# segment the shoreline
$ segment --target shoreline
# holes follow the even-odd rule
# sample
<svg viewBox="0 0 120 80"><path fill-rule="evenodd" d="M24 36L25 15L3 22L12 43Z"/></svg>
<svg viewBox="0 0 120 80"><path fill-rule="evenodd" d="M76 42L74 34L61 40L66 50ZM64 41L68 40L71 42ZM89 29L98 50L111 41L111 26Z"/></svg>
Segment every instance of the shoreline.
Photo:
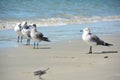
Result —
<svg viewBox="0 0 120 80"><path fill-rule="evenodd" d="M0 41L1 44L0 49L6 49L19 47L20 45L25 46L26 46L25 43L26 43L26 39L23 39L23 43L17 43L16 41L17 37L15 33L13 32L15 31L9 30L2 30L4 31L0 33L2 33L2 35L0 35L1 36ZM70 38L60 39L55 40L53 39L57 38L56 36L55 38L51 38L49 35L49 37L51 40L51 42L47 43L49 42L45 42L43 41L38 44L41 45L50 45L64 42L75 40L82 40L81 35L83 33L77 32L75 33L74 32L74 36L73 36ZM94 34L100 37L108 36L112 36L119 37L119 33L115 33L107 34L109 33L103 34L104 33L100 34L96 34L96 33ZM31 45L30 46L34 45L33 44L33 40L31 40ZM6 33L13 34L10 36ZM59 37L60 36L58 32L58 36ZM66 35L65 37L69 35L71 34ZM77 35L75 37L75 35L76 33ZM4 33L5 31L5 35ZM61 36L60 38L62 38ZM3 37L4 36L6 37Z"/></svg>
<svg viewBox="0 0 120 80"><path fill-rule="evenodd" d="M88 24L92 24L102 22L115 22L120 21L120 15L114 15L112 16L95 16L87 17L83 16L76 18L71 19L70 17L70 19L58 18L54 17L56 18L44 18L46 19L42 18L44 19L36 18L25 19L11 18L1 18L0 21L0 30L7 29L13 29L15 25L19 22L22 23L20 22L27 21L29 25L30 24L33 24L34 23L38 25L38 27L43 27L56 26L60 26L73 25L77 25Z"/></svg>
<svg viewBox="0 0 120 80"><path fill-rule="evenodd" d="M104 36L100 36L100 38L110 43L114 44L114 46L112 47L106 47L98 46L93 47L93 51L95 52L110 51L118 51L118 53L105 53L85 54L88 52L89 46L80 39L75 39L58 43L46 45L39 46L39 49L33 49L33 46L25 46L21 45L15 48L1 49L0 50L0 65L1 63L0 70L0 79L5 80L38 80L38 76L34 76L33 73L34 71L39 70L43 70L49 67L50 68L45 75L41 76L43 78L41 79L50 80L75 80L73 79L80 80L119 80L120 78L120 68L119 70L120 65L119 61L120 57L120 45L119 39L120 41L120 36L113 35L108 36L106 35ZM108 58L103 58L106 56L108 56Z"/></svg>
<svg viewBox="0 0 120 80"><path fill-rule="evenodd" d="M24 44L26 43L26 38L25 40L24 38L23 43L17 43L16 40L9 43L7 44L7 43L4 45L5 44L1 42L2 44L0 47L0 50L5 49L19 48L20 46L24 47L22 46L27 47L28 47L32 49L31 47L33 47L34 43L34 41L29 42L32 44L28 45ZM49 45L53 45L60 44L65 42L69 42L70 43L72 41L77 41L75 40L79 41L79 40L83 42L84 44L84 42L81 37L81 34L80 36L75 38L69 39L64 40L60 41L47 42L41 41L43 42L39 42L39 47L42 46ZM105 35L101 34L102 35L96 35L102 39L103 38L104 40L105 36L109 37L112 36L116 37L120 37L120 35L116 34L103 34ZM2 47L3 44L4 46ZM9 44L9 47L8 45ZM14 45L13 46L13 44L14 44Z"/></svg>

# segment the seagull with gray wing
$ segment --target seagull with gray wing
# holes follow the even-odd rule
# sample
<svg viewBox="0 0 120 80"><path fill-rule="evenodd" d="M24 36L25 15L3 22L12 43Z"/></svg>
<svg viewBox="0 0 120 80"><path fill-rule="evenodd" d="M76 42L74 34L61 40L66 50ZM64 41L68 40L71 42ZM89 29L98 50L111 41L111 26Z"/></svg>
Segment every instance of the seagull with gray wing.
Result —
<svg viewBox="0 0 120 80"><path fill-rule="evenodd" d="M31 25L28 26L26 21L23 21L21 25L22 25L22 31L21 31L24 36L27 40L27 41L26 45L30 45L30 41L31 37L30 35L31 29L30 30Z"/></svg>
<svg viewBox="0 0 120 80"><path fill-rule="evenodd" d="M45 36L40 32L39 33L36 29L36 24L33 24L32 28L33 27L31 30L31 34L30 32L31 39L34 41L34 49L36 45L36 41L37 43L37 47L38 49L39 42L42 41L50 42L50 41L47 37L43 37Z"/></svg>
<svg viewBox="0 0 120 80"><path fill-rule="evenodd" d="M82 30L79 31L81 32L82 31L83 32L82 37L83 40L90 45L90 48L89 53L92 53L92 46L93 44L98 45L106 46L110 47L108 46L113 46L113 44L108 44L110 43L105 42L98 37L99 36L94 35L91 33L89 28L85 28Z"/></svg>

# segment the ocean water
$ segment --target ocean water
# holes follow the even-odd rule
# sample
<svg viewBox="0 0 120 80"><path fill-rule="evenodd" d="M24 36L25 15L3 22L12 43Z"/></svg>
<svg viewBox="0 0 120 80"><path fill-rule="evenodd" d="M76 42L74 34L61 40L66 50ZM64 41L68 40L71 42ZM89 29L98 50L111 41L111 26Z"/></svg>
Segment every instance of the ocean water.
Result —
<svg viewBox="0 0 120 80"><path fill-rule="evenodd" d="M0 19L20 19L30 21L38 21L40 26L50 26L74 24L78 24L91 22L108 21L113 21L120 20L120 0L0 0Z"/></svg>
<svg viewBox="0 0 120 80"><path fill-rule="evenodd" d="M70 25L58 26L42 27L37 27L37 29L38 31L43 33L44 35L44 36L48 37L51 41L50 43L46 42L40 42L39 46L43 47L41 46L46 45L59 42L64 41L70 41L72 39L80 39L81 41L81 37L82 33L79 31L86 27L89 27L91 29L92 33L98 35L98 36L111 35L111 34L118 35L120 34L120 21L112 21L110 22L100 22L94 23L82 24ZM0 48L3 48L16 47L20 45L17 43L17 37L15 33L12 29L8 29L10 30L1 30L0 33ZM24 37L23 42L22 44L26 44L26 40ZM31 39L31 45L33 45L33 41Z"/></svg>
<svg viewBox="0 0 120 80"><path fill-rule="evenodd" d="M120 0L0 0L0 25L4 26L8 28L8 30L0 30L0 48L13 47L19 46L18 45L16 41L17 37L13 29L9 29L9 28L13 28L16 24L16 21L21 21L25 20L28 22L32 22L37 24L38 26L38 31L42 32L45 36L49 37L50 39L53 43L56 42L77 38L81 39L81 32L80 34L79 30L85 27L89 27L94 31L92 32L98 35L109 34L120 34ZM42 42L41 44L50 44L48 43ZM27 43L26 42L25 38L23 44Z"/></svg>

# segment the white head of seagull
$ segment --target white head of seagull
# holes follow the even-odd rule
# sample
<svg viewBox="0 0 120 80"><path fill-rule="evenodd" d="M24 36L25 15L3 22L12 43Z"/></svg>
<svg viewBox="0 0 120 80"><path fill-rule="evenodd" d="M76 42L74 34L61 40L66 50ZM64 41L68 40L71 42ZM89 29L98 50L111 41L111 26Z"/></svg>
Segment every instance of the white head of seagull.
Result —
<svg viewBox="0 0 120 80"><path fill-rule="evenodd" d="M84 28L83 31L84 34L89 34L90 33L90 29L88 28Z"/></svg>
<svg viewBox="0 0 120 80"><path fill-rule="evenodd" d="M37 32L36 25L37 24L33 24L32 27L33 25L32 30Z"/></svg>
<svg viewBox="0 0 120 80"><path fill-rule="evenodd" d="M82 38L84 41L90 44L90 48L89 53L92 53L92 44L106 46L112 46L112 44L107 43L100 39L98 36L94 35L91 33L89 28L85 28L81 31L83 31Z"/></svg>
<svg viewBox="0 0 120 80"><path fill-rule="evenodd" d="M27 25L27 21L23 21L21 24L21 26L25 28Z"/></svg>
<svg viewBox="0 0 120 80"><path fill-rule="evenodd" d="M85 29L81 30L83 32L82 37L82 39L86 42L91 45L92 44L88 42L90 42L90 38L92 37L89 37L93 34L91 33L89 28L83 28Z"/></svg>
<svg viewBox="0 0 120 80"><path fill-rule="evenodd" d="M20 32L21 30L21 23L17 23L15 27L14 28L15 33L16 32ZM20 35L19 33L18 35Z"/></svg>

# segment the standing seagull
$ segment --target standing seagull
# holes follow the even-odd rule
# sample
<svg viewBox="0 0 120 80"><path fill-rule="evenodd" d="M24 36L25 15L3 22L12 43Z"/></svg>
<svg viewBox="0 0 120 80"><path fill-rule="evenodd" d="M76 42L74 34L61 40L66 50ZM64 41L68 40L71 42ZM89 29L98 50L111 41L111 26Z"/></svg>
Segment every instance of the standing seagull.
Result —
<svg viewBox="0 0 120 80"><path fill-rule="evenodd" d="M14 26L14 31L15 31L18 37L17 41L19 44L19 39L21 43L22 43L23 35L21 31L22 31L22 28L21 23L17 23L15 27ZM20 39L21 39L22 40L20 40Z"/></svg>
<svg viewBox="0 0 120 80"><path fill-rule="evenodd" d="M32 39L34 42L34 49L37 41L37 49L40 41L45 41L50 42L50 41L47 37L43 37L45 36L40 32L39 33L36 29L36 24L33 24L33 29L32 27L30 35Z"/></svg>
<svg viewBox="0 0 120 80"><path fill-rule="evenodd" d="M25 38L27 38L27 42L26 45L30 45L30 41L31 37L30 34L31 30L30 27L32 26L28 26L26 21L23 21L21 25L22 25L22 31L21 31Z"/></svg>
<svg viewBox="0 0 120 80"><path fill-rule="evenodd" d="M90 47L89 53L92 53L92 46L93 44L98 45L106 46L110 47L108 46L113 46L113 45L105 42L98 37L99 36L94 35L91 33L89 28L85 28L82 30L79 31L83 31L82 38L85 42L89 43Z"/></svg>

